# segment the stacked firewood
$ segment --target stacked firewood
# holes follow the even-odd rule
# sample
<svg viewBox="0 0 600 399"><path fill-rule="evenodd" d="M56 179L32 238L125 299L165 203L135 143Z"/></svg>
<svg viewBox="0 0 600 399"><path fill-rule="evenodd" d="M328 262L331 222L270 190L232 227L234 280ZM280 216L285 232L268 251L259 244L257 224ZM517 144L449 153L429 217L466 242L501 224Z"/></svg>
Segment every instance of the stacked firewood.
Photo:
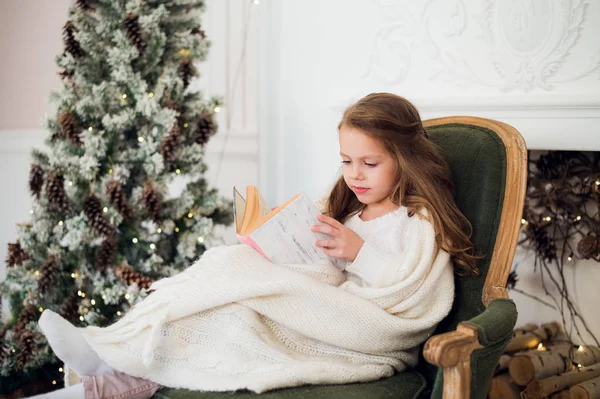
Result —
<svg viewBox="0 0 600 399"><path fill-rule="evenodd" d="M543 398L560 399L600 399L600 348L587 345L575 345L567 339L557 321L540 325L529 324L515 329L514 336L507 346L497 365L494 376L491 381L488 399L539 399Z"/></svg>

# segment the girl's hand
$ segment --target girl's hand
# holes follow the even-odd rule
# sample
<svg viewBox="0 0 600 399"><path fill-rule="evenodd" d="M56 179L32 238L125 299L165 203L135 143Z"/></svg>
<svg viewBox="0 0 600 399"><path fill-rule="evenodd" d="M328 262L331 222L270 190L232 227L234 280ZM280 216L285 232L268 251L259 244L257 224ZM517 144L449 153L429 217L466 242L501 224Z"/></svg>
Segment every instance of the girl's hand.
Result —
<svg viewBox="0 0 600 399"><path fill-rule="evenodd" d="M332 238L328 240L322 240L316 241L317 247L322 247L324 254L349 261L354 261L364 242L365 241L353 231L343 224L332 218L324 215L318 215L318 220L326 225L313 225L311 230L315 232L320 232L331 236Z"/></svg>

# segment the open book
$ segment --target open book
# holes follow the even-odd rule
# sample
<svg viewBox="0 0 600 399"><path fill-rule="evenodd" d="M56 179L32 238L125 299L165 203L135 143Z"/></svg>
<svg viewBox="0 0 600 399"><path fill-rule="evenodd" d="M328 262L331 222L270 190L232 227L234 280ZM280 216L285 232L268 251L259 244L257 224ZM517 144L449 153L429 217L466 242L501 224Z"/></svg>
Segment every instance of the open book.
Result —
<svg viewBox="0 0 600 399"><path fill-rule="evenodd" d="M311 226L321 223L316 219L321 212L309 197L304 194L297 194L283 204L272 210L255 186L249 185L246 189L246 200L234 186L233 191L233 211L237 237L240 242L250 245L271 262L280 264L291 263L331 263L332 259L323 253L322 248L317 247L315 243L318 240L329 239L328 235L312 231Z"/></svg>

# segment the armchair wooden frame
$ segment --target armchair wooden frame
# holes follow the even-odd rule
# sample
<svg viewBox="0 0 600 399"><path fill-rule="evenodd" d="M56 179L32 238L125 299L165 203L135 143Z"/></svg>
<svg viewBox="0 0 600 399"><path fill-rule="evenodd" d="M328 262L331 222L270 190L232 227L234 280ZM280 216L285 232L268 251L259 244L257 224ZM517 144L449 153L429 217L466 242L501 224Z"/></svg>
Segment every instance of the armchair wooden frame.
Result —
<svg viewBox="0 0 600 399"><path fill-rule="evenodd" d="M515 253L522 216L526 190L527 172L527 153L524 139L518 131L509 125L500 122L478 117L457 116L432 119L423 122L425 128L441 125L455 123L474 125L489 129L497 133L504 144L506 151L506 180L502 213L492 257L482 293L482 302L486 307L494 300L500 298L509 298L505 287ZM442 368L444 381L443 399L462 399L470 397L471 377L470 357L473 351L481 347L476 328L466 323L460 323L456 330L431 337L424 345L424 357L430 363Z"/></svg>

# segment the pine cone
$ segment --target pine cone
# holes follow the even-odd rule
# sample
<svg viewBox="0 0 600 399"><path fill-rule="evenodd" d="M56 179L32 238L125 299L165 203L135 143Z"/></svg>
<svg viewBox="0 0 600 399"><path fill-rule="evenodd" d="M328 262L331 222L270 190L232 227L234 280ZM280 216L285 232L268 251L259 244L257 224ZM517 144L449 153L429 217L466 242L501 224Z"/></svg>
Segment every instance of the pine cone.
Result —
<svg viewBox="0 0 600 399"><path fill-rule="evenodd" d="M90 12L95 10L95 9L91 4L90 0L76 0L76 5L81 11L86 12Z"/></svg>
<svg viewBox="0 0 600 399"><path fill-rule="evenodd" d="M49 256L41 267L40 275L38 281L38 289L41 294L47 293L50 288L56 280L59 272L56 258L53 256Z"/></svg>
<svg viewBox="0 0 600 399"><path fill-rule="evenodd" d="M128 204L128 201L119 182L115 181L112 181L107 184L106 193L108 197L109 201L115 208L119 210L124 219L129 220L133 219L133 212L131 208Z"/></svg>
<svg viewBox="0 0 600 399"><path fill-rule="evenodd" d="M91 226L97 233L106 237L112 236L114 233L114 229L106 219L103 214L101 202L94 194L90 194L86 199L83 204L83 210Z"/></svg>
<svg viewBox="0 0 600 399"><path fill-rule="evenodd" d="M115 274L124 284L128 285L137 284L139 288L149 288L153 281L151 278L140 273L134 271L132 267L126 264L121 264L115 268Z"/></svg>
<svg viewBox="0 0 600 399"><path fill-rule="evenodd" d="M153 187L151 179L144 184L142 194L144 206L146 210L152 219L156 224L160 224L161 220L160 206L160 202L158 196Z"/></svg>
<svg viewBox="0 0 600 399"><path fill-rule="evenodd" d="M124 26L128 37L131 42L138 50L141 55L144 52L146 45L141 35L141 30L138 19L137 15L133 13L128 13L124 21Z"/></svg>
<svg viewBox="0 0 600 399"><path fill-rule="evenodd" d="M169 163L175 159L175 152L178 148L181 138L181 134L177 123L172 129L169 135L161 142L160 147L160 151L163 156L165 163Z"/></svg>
<svg viewBox="0 0 600 399"><path fill-rule="evenodd" d="M59 314L64 318L70 322L75 323L79 316L79 296L73 293L69 295L63 303Z"/></svg>
<svg viewBox="0 0 600 399"><path fill-rule="evenodd" d="M206 37L205 31L198 26L192 29L191 34L196 35L200 35L202 39L205 39Z"/></svg>
<svg viewBox="0 0 600 399"><path fill-rule="evenodd" d="M68 212L70 208L69 201L64 188L64 177L60 174L54 171L49 177L46 184L46 191L49 201L61 212Z"/></svg>
<svg viewBox="0 0 600 399"><path fill-rule="evenodd" d="M99 271L104 271L111 267L113 267L116 260L117 250L118 248L116 240L112 237L107 237L103 242L97 251L96 256L96 266Z"/></svg>
<svg viewBox="0 0 600 399"><path fill-rule="evenodd" d="M168 95L163 101L162 104L163 107L177 111L178 111L178 106L176 102Z"/></svg>
<svg viewBox="0 0 600 399"><path fill-rule="evenodd" d="M206 114L201 116L196 129L195 130L193 136L195 142L199 144L204 146L208 141L214 130L214 124L211 115Z"/></svg>
<svg viewBox="0 0 600 399"><path fill-rule="evenodd" d="M39 201L41 193L43 187L44 181L43 171L40 165L33 163L31 167L29 178L29 186L31 194L35 196Z"/></svg>
<svg viewBox="0 0 600 399"><path fill-rule="evenodd" d="M189 58L184 58L181 62L179 69L179 74L183 80L184 90L187 88L192 77L198 76L198 72L193 63Z"/></svg>
<svg viewBox="0 0 600 399"><path fill-rule="evenodd" d="M67 52L71 53L74 58L79 58L84 56L85 54L80 45L74 37L74 33L76 29L72 21L67 21L63 28L63 39L65 44L65 48Z"/></svg>
<svg viewBox="0 0 600 399"><path fill-rule="evenodd" d="M21 266L25 261L29 259L28 255L22 248L19 241L15 243L8 243L8 251L6 259L6 263L8 267Z"/></svg>
<svg viewBox="0 0 600 399"><path fill-rule="evenodd" d="M65 69L58 73L62 80L68 80L72 78L74 75L74 71Z"/></svg>
<svg viewBox="0 0 600 399"><path fill-rule="evenodd" d="M590 234L579 241L577 245L577 250L583 259L589 259L595 255L598 251L598 241L596 236Z"/></svg>
<svg viewBox="0 0 600 399"><path fill-rule="evenodd" d="M62 132L72 143L78 147L81 147L83 143L82 143L80 135L81 130L75 117L73 113L65 111L59 114L58 121L60 127Z"/></svg>
<svg viewBox="0 0 600 399"><path fill-rule="evenodd" d="M7 327L2 327L4 328L0 328L0 364L1 364L7 359L10 357L11 353L10 349L7 342L5 341L4 337L7 330Z"/></svg>
<svg viewBox="0 0 600 399"><path fill-rule="evenodd" d="M17 317L17 320L13 329L14 335L19 338L23 332L26 331L26 325L33 321L37 321L39 317L39 313L33 304L28 304L22 308Z"/></svg>
<svg viewBox="0 0 600 399"><path fill-rule="evenodd" d="M32 358L34 354L36 347L35 337L31 331L27 330L22 333L19 337L19 351L18 355L17 366L19 369L23 369Z"/></svg>

